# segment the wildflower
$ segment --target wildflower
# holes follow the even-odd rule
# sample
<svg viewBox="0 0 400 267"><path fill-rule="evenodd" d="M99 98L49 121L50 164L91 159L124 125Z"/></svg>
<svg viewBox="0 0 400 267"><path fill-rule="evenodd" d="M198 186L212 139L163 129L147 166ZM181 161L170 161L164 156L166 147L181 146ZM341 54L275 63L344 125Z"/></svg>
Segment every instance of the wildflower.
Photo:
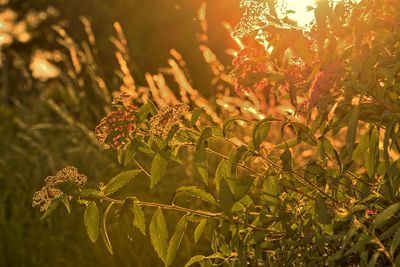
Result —
<svg viewBox="0 0 400 267"><path fill-rule="evenodd" d="M247 47L240 51L236 58L232 62L234 69L231 73L235 80L236 86L236 90L239 94L248 93L252 91L256 91L258 89L263 89L268 85L268 81L265 77L265 73L267 70L267 65L264 61L264 53L266 52L261 49L263 48Z"/></svg>
<svg viewBox="0 0 400 267"><path fill-rule="evenodd" d="M180 103L170 107L161 108L157 115L156 115L150 119L150 135L155 136L160 136L165 137L174 125L180 125L182 122L182 118L187 111L188 113L189 107L184 103Z"/></svg>
<svg viewBox="0 0 400 267"><path fill-rule="evenodd" d="M109 113L107 116L102 119L98 125L95 130L95 134L98 142L108 148L120 149L125 147L132 140L136 127L135 123L136 119L135 111L138 109L134 106L130 105Z"/></svg>
<svg viewBox="0 0 400 267"><path fill-rule="evenodd" d="M368 217L372 215L376 215L379 213L375 210L366 209L365 212L365 217L368 218L370 218Z"/></svg>
<svg viewBox="0 0 400 267"><path fill-rule="evenodd" d="M83 188L87 180L87 176L80 174L76 168L71 166L69 166L57 172L55 176L48 176L45 180L45 186L38 191L34 193L32 200L32 207L40 206L40 211L44 212L49 208L53 200L54 200L67 195L58 187L63 184L68 183L73 185L78 188Z"/></svg>
<svg viewBox="0 0 400 267"><path fill-rule="evenodd" d="M314 79L310 91L310 107L314 107L322 100L331 95L331 90L338 76L338 72L340 71L340 66L337 62L329 65L326 69L318 73Z"/></svg>
<svg viewBox="0 0 400 267"><path fill-rule="evenodd" d="M80 174L76 168L72 166L69 166L57 172L58 173L54 176L48 176L45 180L46 185L50 187L55 187L59 185L60 184L68 182L73 184L80 188L83 187L87 180L86 176L82 174Z"/></svg>

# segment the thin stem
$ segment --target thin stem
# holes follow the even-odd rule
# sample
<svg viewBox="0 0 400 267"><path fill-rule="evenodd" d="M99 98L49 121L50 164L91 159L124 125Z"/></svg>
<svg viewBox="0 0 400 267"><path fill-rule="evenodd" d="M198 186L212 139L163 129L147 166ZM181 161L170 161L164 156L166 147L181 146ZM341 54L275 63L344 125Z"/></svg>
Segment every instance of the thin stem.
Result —
<svg viewBox="0 0 400 267"><path fill-rule="evenodd" d="M338 201L326 193L318 187L311 182L306 179L299 174L293 171L289 172L291 174L301 183L307 186L308 184L316 190L322 195L331 200L332 202L337 203L338 203ZM260 153L254 152L253 150L253 154L262 158L269 164L274 167L280 170L283 170L283 167L276 163L272 161Z"/></svg>
<svg viewBox="0 0 400 267"><path fill-rule="evenodd" d="M195 210L175 205L170 205L159 203L139 201L134 204L140 206L149 207L160 208L164 210L170 210L188 213L195 214L199 216L227 221L237 225L242 225L253 230L259 231L266 232L272 237L282 237L283 233L268 229L246 224L236 219L227 216L222 213L216 213L205 211L199 210ZM104 197L104 200L115 203L120 205L124 204L124 201L108 197Z"/></svg>
<svg viewBox="0 0 400 267"><path fill-rule="evenodd" d="M135 164L149 177L151 177L151 176L144 168L134 157L133 159L132 159Z"/></svg>

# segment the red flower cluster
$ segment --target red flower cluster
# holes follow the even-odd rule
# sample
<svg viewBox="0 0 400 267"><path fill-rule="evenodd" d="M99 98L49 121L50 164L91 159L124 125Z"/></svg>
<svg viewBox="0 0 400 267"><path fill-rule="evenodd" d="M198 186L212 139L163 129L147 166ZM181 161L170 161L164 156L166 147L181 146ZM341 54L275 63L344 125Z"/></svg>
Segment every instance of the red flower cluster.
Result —
<svg viewBox="0 0 400 267"><path fill-rule="evenodd" d="M111 112L105 117L101 120L99 124L95 130L95 134L98 141L107 148L111 148L118 149L124 148L128 144L129 144L133 137L133 134L136 128L135 122L136 118L135 112L137 109L135 106L131 105L129 106L125 106L115 111Z"/></svg>
<svg viewBox="0 0 400 267"><path fill-rule="evenodd" d="M232 63L234 68L232 74L235 80L235 88L238 94L248 93L254 91L258 89L262 89L267 86L268 80L264 77L267 70L267 65L264 60L265 60L265 52L262 48L260 49L252 47L246 47L239 52L237 56Z"/></svg>
<svg viewBox="0 0 400 267"><path fill-rule="evenodd" d="M310 102L309 102L311 107L315 107L320 100L330 95L330 92L338 76L339 70L340 72L341 67L339 63L333 63L329 65L328 65L326 69L318 73L314 79L310 90Z"/></svg>

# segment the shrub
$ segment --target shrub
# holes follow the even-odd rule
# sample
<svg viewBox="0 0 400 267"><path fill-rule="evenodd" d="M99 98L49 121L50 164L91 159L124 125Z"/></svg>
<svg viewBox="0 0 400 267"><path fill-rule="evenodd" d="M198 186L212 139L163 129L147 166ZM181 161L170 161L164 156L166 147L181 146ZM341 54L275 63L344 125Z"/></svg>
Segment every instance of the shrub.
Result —
<svg viewBox="0 0 400 267"><path fill-rule="evenodd" d="M193 256L186 264L245 266L309 266L330 265L393 266L400 265L399 188L400 167L399 154L399 66L398 61L400 44L399 3L392 1L365 0L356 5L346 1L333 4L320 0L315 7L316 22L308 31L303 31L291 20L274 18L273 3L251 0L241 2L249 15L260 12L257 18L244 18L234 34L247 44L234 61L233 80L216 71L218 80L235 86L240 95L230 103L233 94L218 95L216 103L223 103L219 109L202 98L190 85L176 61L169 61L183 103L179 103L167 86L155 87L156 76L147 75L149 87L141 90L133 86L122 87L112 112L102 120L97 132L100 142L117 150L118 162L125 170L97 188L86 188L71 185L70 178L49 187L58 192L44 212L45 217L61 204L69 208L70 200L85 205L84 221L89 239L94 242L101 236L108 250L114 253L107 231L109 217L114 215L130 236L135 227L144 235L148 234L155 251L166 266L171 266L185 234L195 225L192 242L196 243L204 237L210 248L210 254ZM117 198L115 192L147 175L151 189L159 186L168 168L173 167L187 173L191 167L196 168L198 180L189 179L171 187L177 187L170 203L150 202L133 195ZM169 221L165 216L169 212L183 215L178 221ZM240 116L232 116L237 109L243 110ZM152 210L152 217L146 216L144 210ZM223 114L231 114L221 121ZM152 96L155 103L149 100L148 94ZM169 95L163 98L159 91Z"/></svg>

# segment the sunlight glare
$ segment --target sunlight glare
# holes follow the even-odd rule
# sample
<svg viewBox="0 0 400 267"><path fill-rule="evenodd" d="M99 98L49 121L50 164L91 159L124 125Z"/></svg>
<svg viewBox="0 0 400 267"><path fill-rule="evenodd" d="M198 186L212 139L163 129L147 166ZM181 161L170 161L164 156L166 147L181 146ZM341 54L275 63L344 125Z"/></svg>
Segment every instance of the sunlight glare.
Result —
<svg viewBox="0 0 400 267"><path fill-rule="evenodd" d="M287 15L288 18L292 20L297 22L299 27L305 28L309 28L313 21L315 17L313 7L315 9L316 3L320 0L277 0L277 14L283 17ZM354 4L358 4L362 0L350 0ZM335 6L335 3L340 2L340 1L331 1ZM289 14L286 13L290 10Z"/></svg>

